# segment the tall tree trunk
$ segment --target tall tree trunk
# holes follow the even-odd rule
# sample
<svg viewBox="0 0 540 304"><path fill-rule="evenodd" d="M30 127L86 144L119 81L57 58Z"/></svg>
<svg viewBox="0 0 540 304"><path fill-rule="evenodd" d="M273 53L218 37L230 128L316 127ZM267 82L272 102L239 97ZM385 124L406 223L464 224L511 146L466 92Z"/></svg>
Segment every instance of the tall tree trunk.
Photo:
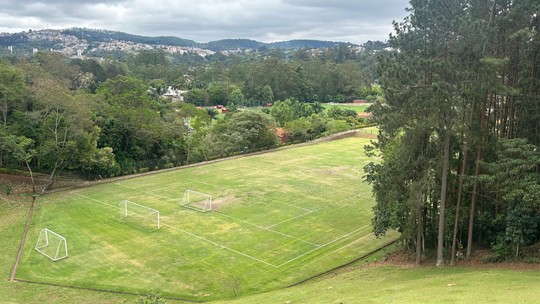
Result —
<svg viewBox="0 0 540 304"><path fill-rule="evenodd" d="M482 154L482 148L480 145L477 147L476 160L474 178L473 188L469 218L468 234L466 258L470 258L472 251L473 230L475 210L476 206L476 202L478 187L478 178L480 170L480 162Z"/></svg>
<svg viewBox="0 0 540 304"><path fill-rule="evenodd" d="M462 193L463 186L467 160L468 152L468 148L469 147L465 146L464 151L462 158L462 162L460 172L457 199L454 224L452 241L451 258L450 264L453 265L455 264L456 252L457 239L457 235L459 223L460 212Z"/></svg>
<svg viewBox="0 0 540 304"><path fill-rule="evenodd" d="M31 180L32 186L32 191L34 195L36 193L34 177L33 176L33 171L32 171L30 166L29 161L25 161L25 163L29 172Z"/></svg>
<svg viewBox="0 0 540 304"><path fill-rule="evenodd" d="M423 201L424 201L423 197L423 193L420 193L419 196L418 205L417 226L416 247L416 260L415 264L420 266L421 262L421 260L423 245L422 247L423 239L423 232L424 228L423 219L423 214L424 206Z"/></svg>
<svg viewBox="0 0 540 304"><path fill-rule="evenodd" d="M480 161L482 156L483 138L484 127L486 118L487 97L484 102L481 110L480 133L481 138L480 138L478 143L476 156L473 189L471 201L471 206L469 216L468 237L467 242L467 246L466 259L470 258L472 251L473 230L475 210L476 206L476 202L478 187L478 178L480 171Z"/></svg>
<svg viewBox="0 0 540 304"><path fill-rule="evenodd" d="M469 126L467 130L466 134L464 138L464 145L463 149L462 162L460 172L458 188L458 194L456 206L455 217L453 232L452 244L451 255L451 265L455 264L456 253L457 239L457 234L459 225L460 211L461 204L464 179L466 171L466 167L468 158L468 154L470 137L470 126L472 126L474 115L476 102L473 100L469 117Z"/></svg>
<svg viewBox="0 0 540 304"><path fill-rule="evenodd" d="M442 172L441 185L441 201L439 215L438 237L437 254L437 259L436 266L442 266L444 263L443 255L444 239L445 212L447 189L447 185L449 166L450 135L450 131L447 129L445 133L444 144L443 168Z"/></svg>

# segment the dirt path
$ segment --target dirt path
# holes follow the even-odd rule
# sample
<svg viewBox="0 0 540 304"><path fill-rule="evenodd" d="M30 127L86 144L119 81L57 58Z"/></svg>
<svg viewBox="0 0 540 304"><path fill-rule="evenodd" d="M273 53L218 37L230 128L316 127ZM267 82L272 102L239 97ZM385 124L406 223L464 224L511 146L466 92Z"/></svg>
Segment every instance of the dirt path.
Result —
<svg viewBox="0 0 540 304"><path fill-rule="evenodd" d="M11 272L9 281L13 282L16 281L16 274L20 259L25 243L27 234L32 217L36 198L34 195L29 209L29 213L27 219L22 236L17 255L14 265Z"/></svg>

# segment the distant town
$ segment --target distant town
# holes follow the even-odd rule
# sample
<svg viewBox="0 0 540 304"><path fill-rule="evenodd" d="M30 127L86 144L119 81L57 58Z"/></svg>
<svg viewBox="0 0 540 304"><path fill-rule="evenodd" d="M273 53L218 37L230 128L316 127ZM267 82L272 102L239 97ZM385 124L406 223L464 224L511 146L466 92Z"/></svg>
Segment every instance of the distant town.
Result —
<svg viewBox="0 0 540 304"><path fill-rule="evenodd" d="M84 29L71 29L67 30L53 29L43 29L41 30L30 30L17 33L0 33L0 45L2 49L0 53L17 54L42 51L58 52L68 57L99 57L99 54L115 52L134 53L145 50L157 50L172 54L194 53L202 57L212 55L218 52L226 56L233 53L253 51L260 47L281 48L306 48L311 55L319 53L321 49L332 47L340 43L336 42L309 40L286 41L278 43L268 44L246 39L227 40L227 44L219 45L219 41L206 43L209 47L201 47L203 44L174 37L163 37L151 38L104 30ZM347 45L355 51L362 51L365 47L352 44ZM151 42L143 42L139 40L151 40ZM209 46L213 43L213 47Z"/></svg>

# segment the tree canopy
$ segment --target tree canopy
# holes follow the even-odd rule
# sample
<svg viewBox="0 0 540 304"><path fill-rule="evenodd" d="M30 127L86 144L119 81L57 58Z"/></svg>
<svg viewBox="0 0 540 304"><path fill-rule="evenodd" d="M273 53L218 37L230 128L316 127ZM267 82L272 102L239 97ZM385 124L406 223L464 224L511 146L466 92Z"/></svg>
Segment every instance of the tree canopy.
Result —
<svg viewBox="0 0 540 304"><path fill-rule="evenodd" d="M380 128L379 141L369 148L370 153L380 153L383 161L366 166L368 180L373 183L377 203L375 207L374 232L381 235L388 229L398 229L407 243L415 246L419 263L424 243L428 249L437 249L437 264L442 265L445 258L454 262L457 248L464 244L469 258L474 246L490 246L494 248L515 247L515 252L519 252L520 246L540 241L540 209L530 204L534 195L523 189L536 189L540 183L539 176L538 147L540 143L540 111L538 100L540 85L535 79L540 65L539 3L532 1L436 1L414 0L410 2L409 15L402 22L394 24L395 32L389 42L393 51L380 59L381 74L380 83L386 97L371 107L374 117ZM512 179L512 191L508 191L502 179ZM506 225L499 225L500 218L506 218ZM501 199L508 208L501 208ZM514 155L519 148L523 153Z"/></svg>

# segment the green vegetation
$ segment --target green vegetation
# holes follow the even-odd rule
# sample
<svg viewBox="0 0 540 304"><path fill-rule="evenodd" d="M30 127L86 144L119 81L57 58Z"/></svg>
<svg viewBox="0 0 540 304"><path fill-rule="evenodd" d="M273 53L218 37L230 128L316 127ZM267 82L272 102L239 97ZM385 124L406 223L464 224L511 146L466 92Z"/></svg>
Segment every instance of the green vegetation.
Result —
<svg viewBox="0 0 540 304"><path fill-rule="evenodd" d="M378 248L395 239L395 233L384 239L375 239L371 234L370 224L372 201L369 186L361 180L361 168L368 160L360 148L369 141L359 138L348 139L283 150L261 155L246 157L103 184L71 191L51 194L39 198L17 275L19 279L101 289L133 292L145 294L153 290L167 296L201 300L209 300L250 294L282 288L353 260ZM70 257L55 263L33 250L40 229L48 228L67 238ZM216 212L202 213L178 207L186 188L213 195ZM156 223L136 217L124 218L119 203L125 199L159 210L161 217L161 229L157 230Z"/></svg>
<svg viewBox="0 0 540 304"><path fill-rule="evenodd" d="M85 302L100 303L120 303L123 301L132 299L132 296L120 295L90 291L71 289L42 285L11 282L8 281L11 270L16 256L31 200L30 196L24 196L12 194L8 197L0 195L0 272L2 275L0 282L0 302L5 303L81 303ZM31 248L33 244L28 244Z"/></svg>
<svg viewBox="0 0 540 304"><path fill-rule="evenodd" d="M540 3L536 1L506 2L502 4L464 0L448 2L411 0L410 16L395 25L396 34L389 41L393 51L380 62L380 82L386 100L375 103L371 110L381 133L380 140L369 149L382 157L382 162L367 167L368 178L373 184L377 203L374 210L374 233L382 236L387 229L398 229L408 246L417 250L417 263L421 262L422 251L437 248L437 266L447 261L454 263L459 249L468 259L476 248L494 248L494 260L510 260L522 257L524 247L540 243L540 118L538 73L540 69L539 50Z"/></svg>
<svg viewBox="0 0 540 304"><path fill-rule="evenodd" d="M324 101L344 102L367 96L381 96L377 86L370 86L375 79L374 54L358 51L344 44L313 55L305 48L284 53L277 50L211 56L194 62L159 51L143 51L113 60L76 59L70 60L55 52L39 52L31 58L9 57L0 60L0 168L49 174L48 188L52 188L58 176L68 173L86 179L95 179L143 172L193 163L241 153L273 148L279 145L277 137L269 138L276 126L285 128L284 142L300 142L357 127L363 123L356 119L353 112L332 111L327 116L319 102ZM265 115L250 115L251 127L261 121L265 122L265 129L256 128L268 137L234 131L229 124L234 122L238 108L264 106L269 103L275 104ZM222 105L228 108L228 115L220 115L196 106L209 107ZM105 37L114 33L104 31L96 34ZM179 100L180 91L185 102Z"/></svg>
<svg viewBox="0 0 540 304"><path fill-rule="evenodd" d="M350 267L336 275L329 275L292 288L283 289L224 302L211 302L215 303L287 303L338 303L359 302L361 298L371 303L439 303L444 302L505 303L510 299L523 303L534 303L537 297L536 292L540 286L537 279L539 271L526 271L459 267L438 269L428 268L402 268L390 266L382 267L360 267ZM28 210L28 197L15 202L15 196L10 196L10 203L0 199L0 270L4 275L4 279L0 281L0 298L9 303L73 303L78 302L107 303L132 303L139 299L135 296L119 295L99 292L70 289L59 287L9 282L6 278L11 270ZM166 303L180 303L168 299ZM149 297L143 297L144 301Z"/></svg>
<svg viewBox="0 0 540 304"><path fill-rule="evenodd" d="M350 110L354 111L358 113L364 113L365 111L369 106L370 105L359 105L339 104L333 104L325 103L323 104L322 104L325 109L326 110L327 110L333 107L337 107L340 109L346 110Z"/></svg>
<svg viewBox="0 0 540 304"><path fill-rule="evenodd" d="M316 281L277 291L247 297L236 300L216 303L239 304L257 303L261 304L282 303L322 303L398 303L402 304L431 303L537 303L537 291L540 287L538 280L539 271L524 271L496 269L454 267L450 268L404 268L393 266L377 266L375 267L351 267L344 271L323 277Z"/></svg>

